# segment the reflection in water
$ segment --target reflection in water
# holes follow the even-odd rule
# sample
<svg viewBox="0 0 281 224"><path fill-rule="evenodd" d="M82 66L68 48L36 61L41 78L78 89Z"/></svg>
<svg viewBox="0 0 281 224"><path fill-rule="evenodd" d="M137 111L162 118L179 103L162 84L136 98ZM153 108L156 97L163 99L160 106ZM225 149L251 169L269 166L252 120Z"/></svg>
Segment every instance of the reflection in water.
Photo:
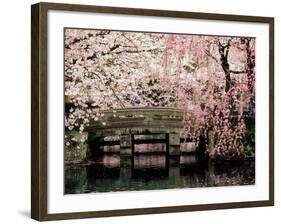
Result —
<svg viewBox="0 0 281 224"><path fill-rule="evenodd" d="M211 166L210 175L210 180L212 181L212 185L216 186L235 185L241 185L241 181L242 182L246 184L254 184L255 172L255 165L254 161L238 161L235 163L229 163L226 161L221 161L217 162L210 162L210 168ZM241 170L241 166L243 166L244 167L242 171Z"/></svg>
<svg viewBox="0 0 281 224"><path fill-rule="evenodd" d="M99 165L106 168L119 168L120 166L120 156L118 155L103 155L105 156L98 157L94 159L91 161L89 161L89 165L93 164L94 165Z"/></svg>
<svg viewBox="0 0 281 224"><path fill-rule="evenodd" d="M155 155L151 156L143 155L137 155L139 156L134 156L134 169L139 169L152 168L165 169L166 165L166 156L164 155Z"/></svg>
<svg viewBox="0 0 281 224"><path fill-rule="evenodd" d="M117 155L106 155L95 159L83 165L67 165L65 168L65 194L96 192L125 191L140 190L150 190L157 189L180 188L205 187L217 186L240 185L249 185L255 183L255 161L221 161L219 162L199 160L195 155L183 155L179 158L168 158L164 155L138 155L131 158L121 158Z"/></svg>
<svg viewBox="0 0 281 224"><path fill-rule="evenodd" d="M169 174L169 167L167 164L167 159L165 155L155 155L151 156L143 155L137 155L139 156L134 156L133 163L131 167L132 171L131 179L138 180L139 185L140 184L144 181L146 185L152 185L150 186L145 186L150 188L151 189L155 189L155 186L153 188L153 184L157 184L157 182L162 183L158 181L162 179L167 179ZM161 186L160 188L156 188L157 189L161 189Z"/></svg>

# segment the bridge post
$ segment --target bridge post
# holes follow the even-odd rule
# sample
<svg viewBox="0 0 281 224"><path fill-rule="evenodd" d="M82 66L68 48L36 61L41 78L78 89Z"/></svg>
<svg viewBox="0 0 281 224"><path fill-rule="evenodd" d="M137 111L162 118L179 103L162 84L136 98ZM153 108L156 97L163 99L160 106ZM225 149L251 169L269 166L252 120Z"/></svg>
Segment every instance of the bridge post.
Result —
<svg viewBox="0 0 281 224"><path fill-rule="evenodd" d="M169 155L174 156L179 156L180 154L180 137L179 133L169 133Z"/></svg>
<svg viewBox="0 0 281 224"><path fill-rule="evenodd" d="M103 154L103 150L102 152L100 142L102 138L103 137L96 137L96 138L89 140L89 157L91 158L102 155Z"/></svg>
<svg viewBox="0 0 281 224"><path fill-rule="evenodd" d="M121 134L120 139L120 153L121 157L123 155L132 155L132 148L131 135L129 134Z"/></svg>

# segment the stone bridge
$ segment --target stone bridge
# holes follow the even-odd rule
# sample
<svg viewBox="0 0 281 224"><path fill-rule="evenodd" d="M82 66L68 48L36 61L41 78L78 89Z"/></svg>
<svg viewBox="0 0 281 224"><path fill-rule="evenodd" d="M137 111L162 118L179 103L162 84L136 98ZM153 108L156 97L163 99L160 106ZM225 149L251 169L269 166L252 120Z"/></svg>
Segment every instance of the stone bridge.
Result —
<svg viewBox="0 0 281 224"><path fill-rule="evenodd" d="M180 155L180 131L183 127L183 109L166 108L144 107L142 108L129 108L99 111L104 115L100 121L91 120L88 128L87 126L86 131L95 138L91 140L98 144L101 139L108 136L119 136L120 142L120 154L131 155L134 153L134 145L139 144L146 143L145 139L141 141L134 138L137 135L150 135L165 134L166 152L169 155ZM155 143L160 140L155 139Z"/></svg>

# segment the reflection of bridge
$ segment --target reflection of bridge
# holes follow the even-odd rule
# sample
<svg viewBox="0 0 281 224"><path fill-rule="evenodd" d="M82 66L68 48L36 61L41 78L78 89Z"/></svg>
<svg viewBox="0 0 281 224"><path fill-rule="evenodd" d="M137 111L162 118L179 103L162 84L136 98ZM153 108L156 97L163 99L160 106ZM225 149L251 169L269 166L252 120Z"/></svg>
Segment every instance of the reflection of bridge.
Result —
<svg viewBox="0 0 281 224"><path fill-rule="evenodd" d="M255 183L255 161L214 161L202 160L195 155L181 155L179 159L174 157L168 158L164 155L148 156L145 155L128 158L120 158L119 155L107 155L91 161L90 165L83 166L66 166L65 173L65 194L72 193L101 192L137 190L148 190L169 188L222 186L233 185L251 185Z"/></svg>
<svg viewBox="0 0 281 224"><path fill-rule="evenodd" d="M166 153L170 155L180 155L180 131L183 127L183 109L165 108L147 108L128 108L111 110L101 111L104 115L101 122L92 120L89 127L87 127L86 131L93 134L94 138L93 141L98 144L103 137L112 136L119 136L120 142L120 154L130 154L134 153L134 145L146 143L145 139L141 140L135 139L135 135L148 135L165 134ZM155 142L160 141L162 139L155 139ZM105 121L105 125L101 124Z"/></svg>

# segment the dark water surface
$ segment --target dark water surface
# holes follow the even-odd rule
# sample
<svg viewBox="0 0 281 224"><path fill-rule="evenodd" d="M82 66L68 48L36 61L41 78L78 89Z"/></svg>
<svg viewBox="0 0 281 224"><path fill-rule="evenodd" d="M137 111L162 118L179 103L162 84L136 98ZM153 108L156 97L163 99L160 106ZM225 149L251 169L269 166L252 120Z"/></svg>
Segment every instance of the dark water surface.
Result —
<svg viewBox="0 0 281 224"><path fill-rule="evenodd" d="M83 165L65 165L65 194L71 194L97 192L127 191L140 190L154 190L159 189L182 188L208 187L217 186L244 185L251 185L255 184L255 161L212 161L200 160L194 155L183 155L178 158L171 158L167 159L165 155L139 155L132 158L122 158L120 161L120 157L117 153L116 155L105 155L88 162Z"/></svg>

